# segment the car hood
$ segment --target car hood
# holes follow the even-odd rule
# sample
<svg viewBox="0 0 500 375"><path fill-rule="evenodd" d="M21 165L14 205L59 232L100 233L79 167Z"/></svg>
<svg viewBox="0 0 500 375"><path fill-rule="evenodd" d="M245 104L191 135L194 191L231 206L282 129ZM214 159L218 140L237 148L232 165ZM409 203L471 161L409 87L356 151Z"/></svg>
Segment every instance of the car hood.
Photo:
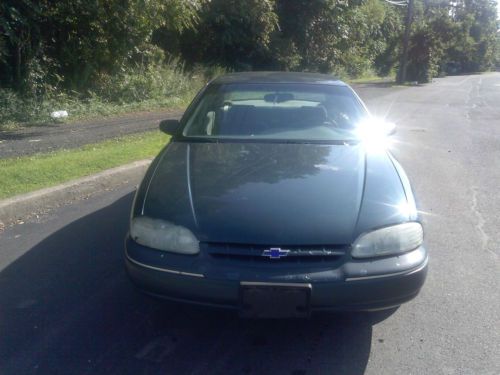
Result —
<svg viewBox="0 0 500 375"><path fill-rule="evenodd" d="M399 207L407 201L401 181L390 156L385 152L368 153L361 145L342 145L251 143L198 143L174 142L167 147L151 168L154 169L144 183L147 187L142 204L142 214L163 219L191 228L200 241L274 245L331 245L350 244L361 233L373 228L409 220L408 213Z"/></svg>

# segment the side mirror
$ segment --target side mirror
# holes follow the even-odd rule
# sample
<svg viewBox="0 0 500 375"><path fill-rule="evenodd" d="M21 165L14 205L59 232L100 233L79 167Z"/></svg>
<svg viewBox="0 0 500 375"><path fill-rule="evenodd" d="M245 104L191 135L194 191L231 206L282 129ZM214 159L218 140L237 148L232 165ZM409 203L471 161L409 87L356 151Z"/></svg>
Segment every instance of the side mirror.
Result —
<svg viewBox="0 0 500 375"><path fill-rule="evenodd" d="M175 119L165 119L167 120L163 120L159 123L159 127L161 131L165 133L170 135L174 135L178 129L180 124L179 120Z"/></svg>

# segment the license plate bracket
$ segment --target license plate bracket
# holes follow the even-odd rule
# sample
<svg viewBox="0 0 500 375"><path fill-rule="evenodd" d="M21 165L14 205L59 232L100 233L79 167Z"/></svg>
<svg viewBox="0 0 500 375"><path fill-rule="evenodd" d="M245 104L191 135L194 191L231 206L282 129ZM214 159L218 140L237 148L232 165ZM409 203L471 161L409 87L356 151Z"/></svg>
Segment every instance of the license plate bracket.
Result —
<svg viewBox="0 0 500 375"><path fill-rule="evenodd" d="M241 282L240 287L240 316L247 318L303 318L310 316L310 297L312 288L310 284L278 283Z"/></svg>

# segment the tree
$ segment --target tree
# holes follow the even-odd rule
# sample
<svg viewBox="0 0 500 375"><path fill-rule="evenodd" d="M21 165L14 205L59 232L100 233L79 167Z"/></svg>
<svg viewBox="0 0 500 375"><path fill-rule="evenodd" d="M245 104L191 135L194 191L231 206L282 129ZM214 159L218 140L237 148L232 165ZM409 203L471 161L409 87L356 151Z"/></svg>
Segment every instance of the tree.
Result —
<svg viewBox="0 0 500 375"><path fill-rule="evenodd" d="M9 86L19 91L27 91L26 83L30 73L30 66L33 60L40 51L42 43L41 37L40 22L42 14L40 5L34 2L27 0L5 0L0 3L0 84L10 87Z"/></svg>
<svg viewBox="0 0 500 375"><path fill-rule="evenodd" d="M482 71L492 68L494 64L494 51L498 26L497 19L496 2L491 0L464 0L458 2L454 16L455 21L460 24L461 36L450 48L449 54L459 62L462 66L464 71Z"/></svg>
<svg viewBox="0 0 500 375"><path fill-rule="evenodd" d="M299 68L303 70L317 70L325 72L334 71L354 76L359 75L371 68L376 60L385 66L381 71L388 72L395 62L395 46L401 31L401 16L400 11L378 0L354 1L350 2L333 0L279 0L277 8L281 27L281 38L288 41L295 47L300 58Z"/></svg>
<svg viewBox="0 0 500 375"><path fill-rule="evenodd" d="M270 69L335 72L342 75L357 76L371 70L383 75L389 73L396 63L400 44L404 10L379 0L60 0L3 0L0 5L0 85L20 93L37 97L57 88L63 88L85 94L106 84L111 77L125 77L128 70L158 66L164 55L181 58L189 64L220 65L233 70ZM498 43L495 0L415 0L415 27L410 38L410 79L427 81L451 64L458 66L464 71L481 71L495 66Z"/></svg>
<svg viewBox="0 0 500 375"><path fill-rule="evenodd" d="M277 18L274 8L274 0L213 0L202 4L199 16L200 20L196 31L187 34L184 40L183 54L190 60L204 62L211 64L219 64L232 69L246 69L261 65L268 59L271 35L277 26Z"/></svg>
<svg viewBox="0 0 500 375"><path fill-rule="evenodd" d="M47 84L59 82L69 89L84 91L91 86L103 75L112 75L122 70L128 65L136 63L144 63L150 54L152 49L151 38L154 30L163 27L168 27L173 30L181 31L195 24L200 1L196 0L61 0L57 1L43 0L4 0L0 5L0 25L2 32L0 39L0 83L4 86L10 86L26 93L32 90L37 81Z"/></svg>

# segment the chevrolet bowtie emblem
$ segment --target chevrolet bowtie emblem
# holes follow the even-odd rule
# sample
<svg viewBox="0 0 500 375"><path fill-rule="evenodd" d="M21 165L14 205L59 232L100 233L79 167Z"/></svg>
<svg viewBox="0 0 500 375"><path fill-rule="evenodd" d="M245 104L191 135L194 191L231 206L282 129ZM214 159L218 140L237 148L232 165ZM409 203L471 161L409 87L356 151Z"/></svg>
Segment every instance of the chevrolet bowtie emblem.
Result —
<svg viewBox="0 0 500 375"><path fill-rule="evenodd" d="M291 250L287 250L279 248L271 248L263 251L261 255L264 256L268 257L271 259L279 259L282 257L286 257L290 251Z"/></svg>

